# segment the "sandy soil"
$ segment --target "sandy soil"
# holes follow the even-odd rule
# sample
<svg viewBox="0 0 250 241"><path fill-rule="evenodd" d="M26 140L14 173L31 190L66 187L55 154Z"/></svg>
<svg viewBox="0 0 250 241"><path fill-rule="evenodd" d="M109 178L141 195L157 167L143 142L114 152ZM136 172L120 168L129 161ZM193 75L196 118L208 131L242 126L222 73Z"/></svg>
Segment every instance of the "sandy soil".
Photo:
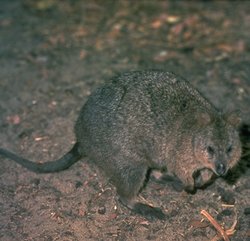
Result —
<svg viewBox="0 0 250 241"><path fill-rule="evenodd" d="M241 241L250 240L250 184L249 180L250 168L250 107L250 1L123 1L37 0L1 0L0 15L0 145L35 161L48 161L59 157L69 149L74 142L73 126L81 107L95 88L116 73L131 70L154 68L172 71L185 77L218 107L225 111L239 108L242 112L243 122L241 133L244 150L241 162L236 172L225 179L220 179L204 190L200 190L194 195L178 192L172 183L164 184L150 180L139 198L163 209L169 218L165 221L151 221L133 214L118 202L114 187L83 159L68 170L60 173L40 175L33 173L6 159L0 157L0 239L4 241L30 240L41 241L58 240L62 241L99 240L121 240L208 241L218 234L211 224L200 214L203 209L210 213L224 229L228 230L236 222L236 232L230 236L230 241Z"/></svg>

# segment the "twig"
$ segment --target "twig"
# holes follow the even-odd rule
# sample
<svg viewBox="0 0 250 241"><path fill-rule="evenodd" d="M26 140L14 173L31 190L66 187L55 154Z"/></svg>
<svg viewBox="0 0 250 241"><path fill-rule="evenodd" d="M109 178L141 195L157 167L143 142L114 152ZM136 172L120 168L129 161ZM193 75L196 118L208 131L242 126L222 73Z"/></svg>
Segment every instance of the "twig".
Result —
<svg viewBox="0 0 250 241"><path fill-rule="evenodd" d="M222 204L222 207L232 208L236 205L227 204Z"/></svg>
<svg viewBox="0 0 250 241"><path fill-rule="evenodd" d="M217 234L213 239L212 237L211 241L216 241L220 240L221 236L222 236L225 241L229 240L227 236L231 236L235 233L236 229L235 228L237 224L237 215L236 218L233 224L230 229L225 230L221 228L219 224L213 219L209 213L204 210L202 210L201 213L202 214L207 218L220 233L219 237ZM227 239L225 239L225 238L221 232L219 231L217 227L216 228L214 224L215 222L217 226L218 224L218 227L222 229L226 234Z"/></svg>
<svg viewBox="0 0 250 241"><path fill-rule="evenodd" d="M215 228L220 234L223 237L224 241L230 241L228 236L224 229L220 226L216 220L205 210L203 210L202 209L201 214L204 215ZM213 239L214 241L214 238Z"/></svg>
<svg viewBox="0 0 250 241"><path fill-rule="evenodd" d="M231 228L227 230L226 229L226 234L229 236L231 236L235 233L236 229L235 228L237 224L237 217L233 224Z"/></svg>

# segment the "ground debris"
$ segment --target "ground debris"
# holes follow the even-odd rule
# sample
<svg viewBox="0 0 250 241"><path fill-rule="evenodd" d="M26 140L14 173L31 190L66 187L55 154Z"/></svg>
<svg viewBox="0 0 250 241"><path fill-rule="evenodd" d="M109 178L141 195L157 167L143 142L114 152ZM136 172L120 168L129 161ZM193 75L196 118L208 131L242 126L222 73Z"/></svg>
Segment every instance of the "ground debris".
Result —
<svg viewBox="0 0 250 241"><path fill-rule="evenodd" d="M216 236L211 239L211 241L219 241L222 237L224 241L230 241L229 238L229 236L231 236L235 233L236 229L235 228L237 224L237 217L231 227L231 228L225 230L209 213L205 210L202 210L201 213L204 217L205 216L208 220L214 227L217 230L218 234Z"/></svg>

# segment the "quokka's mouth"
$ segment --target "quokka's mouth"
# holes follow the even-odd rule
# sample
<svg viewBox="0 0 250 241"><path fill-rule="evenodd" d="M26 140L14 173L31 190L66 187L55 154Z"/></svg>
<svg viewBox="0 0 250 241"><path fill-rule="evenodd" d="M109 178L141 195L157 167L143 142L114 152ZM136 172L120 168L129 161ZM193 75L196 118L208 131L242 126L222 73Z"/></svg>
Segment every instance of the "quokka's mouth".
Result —
<svg viewBox="0 0 250 241"><path fill-rule="evenodd" d="M227 172L228 172L228 168L227 167L224 163L218 163L220 162L216 163L213 171L214 171L216 175L221 177L226 176Z"/></svg>

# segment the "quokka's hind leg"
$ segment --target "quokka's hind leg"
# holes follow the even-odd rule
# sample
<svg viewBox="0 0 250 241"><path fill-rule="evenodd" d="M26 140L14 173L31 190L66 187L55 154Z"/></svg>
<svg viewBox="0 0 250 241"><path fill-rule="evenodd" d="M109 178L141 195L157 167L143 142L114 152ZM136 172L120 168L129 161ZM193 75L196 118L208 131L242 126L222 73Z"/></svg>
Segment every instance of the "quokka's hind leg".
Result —
<svg viewBox="0 0 250 241"><path fill-rule="evenodd" d="M116 186L117 190L121 203L130 209L134 212L143 216L144 216L150 220L161 219L161 220L165 219L165 215L160 208L155 208L143 203L137 202L135 200L138 193L143 186L146 176L147 171L147 167L143 166L127 166L120 169L118 175L113 176L113 182Z"/></svg>

